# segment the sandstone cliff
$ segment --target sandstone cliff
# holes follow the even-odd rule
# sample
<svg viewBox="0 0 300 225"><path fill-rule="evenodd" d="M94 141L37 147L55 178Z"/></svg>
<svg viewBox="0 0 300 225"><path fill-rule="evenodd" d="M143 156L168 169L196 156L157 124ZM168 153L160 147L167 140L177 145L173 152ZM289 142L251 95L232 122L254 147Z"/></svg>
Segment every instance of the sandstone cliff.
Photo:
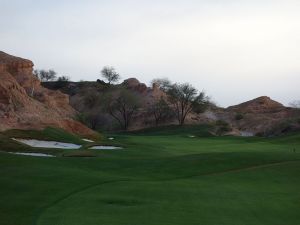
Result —
<svg viewBox="0 0 300 225"><path fill-rule="evenodd" d="M49 126L61 128L73 133L85 136L91 136L95 133L82 124L72 119L75 115L75 111L69 104L69 96L57 91L49 90L41 86L40 81L32 74L33 64L30 60L24 59L10 55L0 51L0 131L11 129L42 129Z"/></svg>

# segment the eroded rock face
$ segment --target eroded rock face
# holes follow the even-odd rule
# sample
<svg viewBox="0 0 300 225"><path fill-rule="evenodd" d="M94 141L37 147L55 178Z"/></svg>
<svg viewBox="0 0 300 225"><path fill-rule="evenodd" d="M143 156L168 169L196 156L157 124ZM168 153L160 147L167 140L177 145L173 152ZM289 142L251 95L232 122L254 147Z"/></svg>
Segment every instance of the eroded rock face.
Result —
<svg viewBox="0 0 300 225"><path fill-rule="evenodd" d="M8 129L42 129L49 126L61 128L73 133L85 136L91 136L95 133L82 124L73 120L71 118L75 116L75 111L69 104L69 97L59 91L48 90L40 85L40 81L32 74L33 66L34 64L29 60L9 55L3 52L0 52L0 131Z"/></svg>
<svg viewBox="0 0 300 225"><path fill-rule="evenodd" d="M30 60L24 59L17 57L15 57L0 51L0 64L2 64L2 69L1 67L0 72L6 72L12 75L16 80L28 93L30 92L32 88L39 86L40 82L39 81L36 77L32 76L33 65L34 65Z"/></svg>

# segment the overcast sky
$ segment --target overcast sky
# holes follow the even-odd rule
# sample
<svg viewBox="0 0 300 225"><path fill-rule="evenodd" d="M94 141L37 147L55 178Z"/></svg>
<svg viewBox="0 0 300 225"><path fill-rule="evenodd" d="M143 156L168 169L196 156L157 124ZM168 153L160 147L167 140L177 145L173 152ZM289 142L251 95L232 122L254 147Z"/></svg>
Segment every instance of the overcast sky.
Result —
<svg viewBox="0 0 300 225"><path fill-rule="evenodd" d="M88 0L84 1L80 0L0 0L0 50L32 60L38 69L54 69L61 75L70 76L72 80L96 80L102 67L107 65L114 66L124 79L134 77L147 84L155 77L167 77L175 82L190 82L200 90L204 90L221 106L233 105L259 96L266 95L285 104L300 98L300 0L155 0Z"/></svg>

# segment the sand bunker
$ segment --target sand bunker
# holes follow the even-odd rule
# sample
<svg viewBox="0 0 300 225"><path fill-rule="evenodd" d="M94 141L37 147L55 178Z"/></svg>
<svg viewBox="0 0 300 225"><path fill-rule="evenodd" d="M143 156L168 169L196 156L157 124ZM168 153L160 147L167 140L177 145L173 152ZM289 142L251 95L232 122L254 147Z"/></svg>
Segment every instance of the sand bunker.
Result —
<svg viewBox="0 0 300 225"><path fill-rule="evenodd" d="M253 132L245 131L240 131L240 135L244 137L253 137L254 135L254 133Z"/></svg>
<svg viewBox="0 0 300 225"><path fill-rule="evenodd" d="M39 157L56 157L56 156L48 154L40 153L29 153L15 152L9 152L7 153L18 155L30 156Z"/></svg>
<svg viewBox="0 0 300 225"><path fill-rule="evenodd" d="M14 140L21 143L28 145L32 147L43 148L50 148L67 149L77 149L81 148L81 145L78 145L70 143L65 143L53 141L44 141L32 139L25 139L11 138Z"/></svg>
<svg viewBox="0 0 300 225"><path fill-rule="evenodd" d="M93 143L95 141L88 139L82 139L83 141Z"/></svg>
<svg viewBox="0 0 300 225"><path fill-rule="evenodd" d="M94 146L89 149L98 150L111 150L122 149L122 147L110 146Z"/></svg>

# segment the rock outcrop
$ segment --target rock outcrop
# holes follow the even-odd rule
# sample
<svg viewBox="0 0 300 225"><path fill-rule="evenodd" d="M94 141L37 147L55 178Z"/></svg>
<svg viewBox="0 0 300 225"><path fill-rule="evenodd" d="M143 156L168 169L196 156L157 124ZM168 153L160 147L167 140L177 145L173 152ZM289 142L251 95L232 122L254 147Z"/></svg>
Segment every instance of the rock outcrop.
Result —
<svg viewBox="0 0 300 225"><path fill-rule="evenodd" d="M286 107L280 103L273 100L269 97L264 96L233 106L226 108L220 108L211 103L206 112L198 114L194 113L189 114L186 119L186 124L207 124L207 123L225 128L225 124L228 124L230 132L224 132L224 134L231 135L252 136L256 134L266 135L267 136L280 134L292 130L300 129L300 110ZM94 122L99 120L102 126L106 123L110 125L113 124L113 119L109 116L101 117L103 110L101 112L101 102L90 108L85 106L84 101L88 93L93 93L98 96L104 93L108 90L107 86L97 82L69 82L64 88L57 88L54 82L43 83L47 88L58 89L71 96L71 105L80 112L86 115ZM124 87L130 90L140 98L142 106L137 112L131 125L130 129L135 130L154 126L153 121L153 115L149 114L149 110L154 102L162 98L168 101L167 95L155 82L152 87L148 87L136 78L129 78L122 83L112 86L112 94L116 94L120 89ZM163 125L178 124L176 118L170 118ZM114 129L114 127L110 127L107 129Z"/></svg>
<svg viewBox="0 0 300 225"><path fill-rule="evenodd" d="M148 90L149 90L147 86L145 85L147 84L141 83L135 78L130 78L125 80L124 79L123 86L124 84L127 88L137 92L142 95L146 95Z"/></svg>
<svg viewBox="0 0 300 225"><path fill-rule="evenodd" d="M280 135L291 131L300 130L300 110L294 108L286 107L282 104L271 99L270 97L262 96L240 104L226 108L222 108L216 107L208 109L206 112L199 115L198 116L194 115L190 118L196 117L194 121L189 120L192 124L205 123L218 124L219 121L227 123L230 127L232 131L224 133L225 135L244 136L248 136L261 135L265 136Z"/></svg>
<svg viewBox="0 0 300 225"><path fill-rule="evenodd" d="M258 98L242 103L238 105L229 107L223 112L219 114L223 119L227 121L239 130L243 132L256 134L267 135L273 135L274 132L279 133L284 131L288 126L294 127L294 124L300 116L299 110L287 107L278 102L277 102L266 96L263 96Z"/></svg>
<svg viewBox="0 0 300 225"><path fill-rule="evenodd" d="M141 82L135 78L131 78L124 80L123 85L129 89L136 92L137 93L143 98L143 101L145 105L153 103L155 101L161 99L159 98L163 98L167 99L167 96L165 92L163 91L154 83L152 87L147 87L147 85Z"/></svg>
<svg viewBox="0 0 300 225"><path fill-rule="evenodd" d="M86 127L82 124L72 119L76 113L74 109L69 104L69 99L68 95L64 94L59 91L55 91L47 89L41 86L40 81L32 74L33 66L34 64L29 60L13 56L0 51L0 131L11 129L42 129L49 126L61 128L78 135L87 136L93 136L94 132Z"/></svg>
<svg viewBox="0 0 300 225"><path fill-rule="evenodd" d="M228 110L231 111L235 111L241 113L272 113L280 111L286 108L280 103L273 100L269 97L265 96L263 96L252 100L242 103L238 105L229 107Z"/></svg>

